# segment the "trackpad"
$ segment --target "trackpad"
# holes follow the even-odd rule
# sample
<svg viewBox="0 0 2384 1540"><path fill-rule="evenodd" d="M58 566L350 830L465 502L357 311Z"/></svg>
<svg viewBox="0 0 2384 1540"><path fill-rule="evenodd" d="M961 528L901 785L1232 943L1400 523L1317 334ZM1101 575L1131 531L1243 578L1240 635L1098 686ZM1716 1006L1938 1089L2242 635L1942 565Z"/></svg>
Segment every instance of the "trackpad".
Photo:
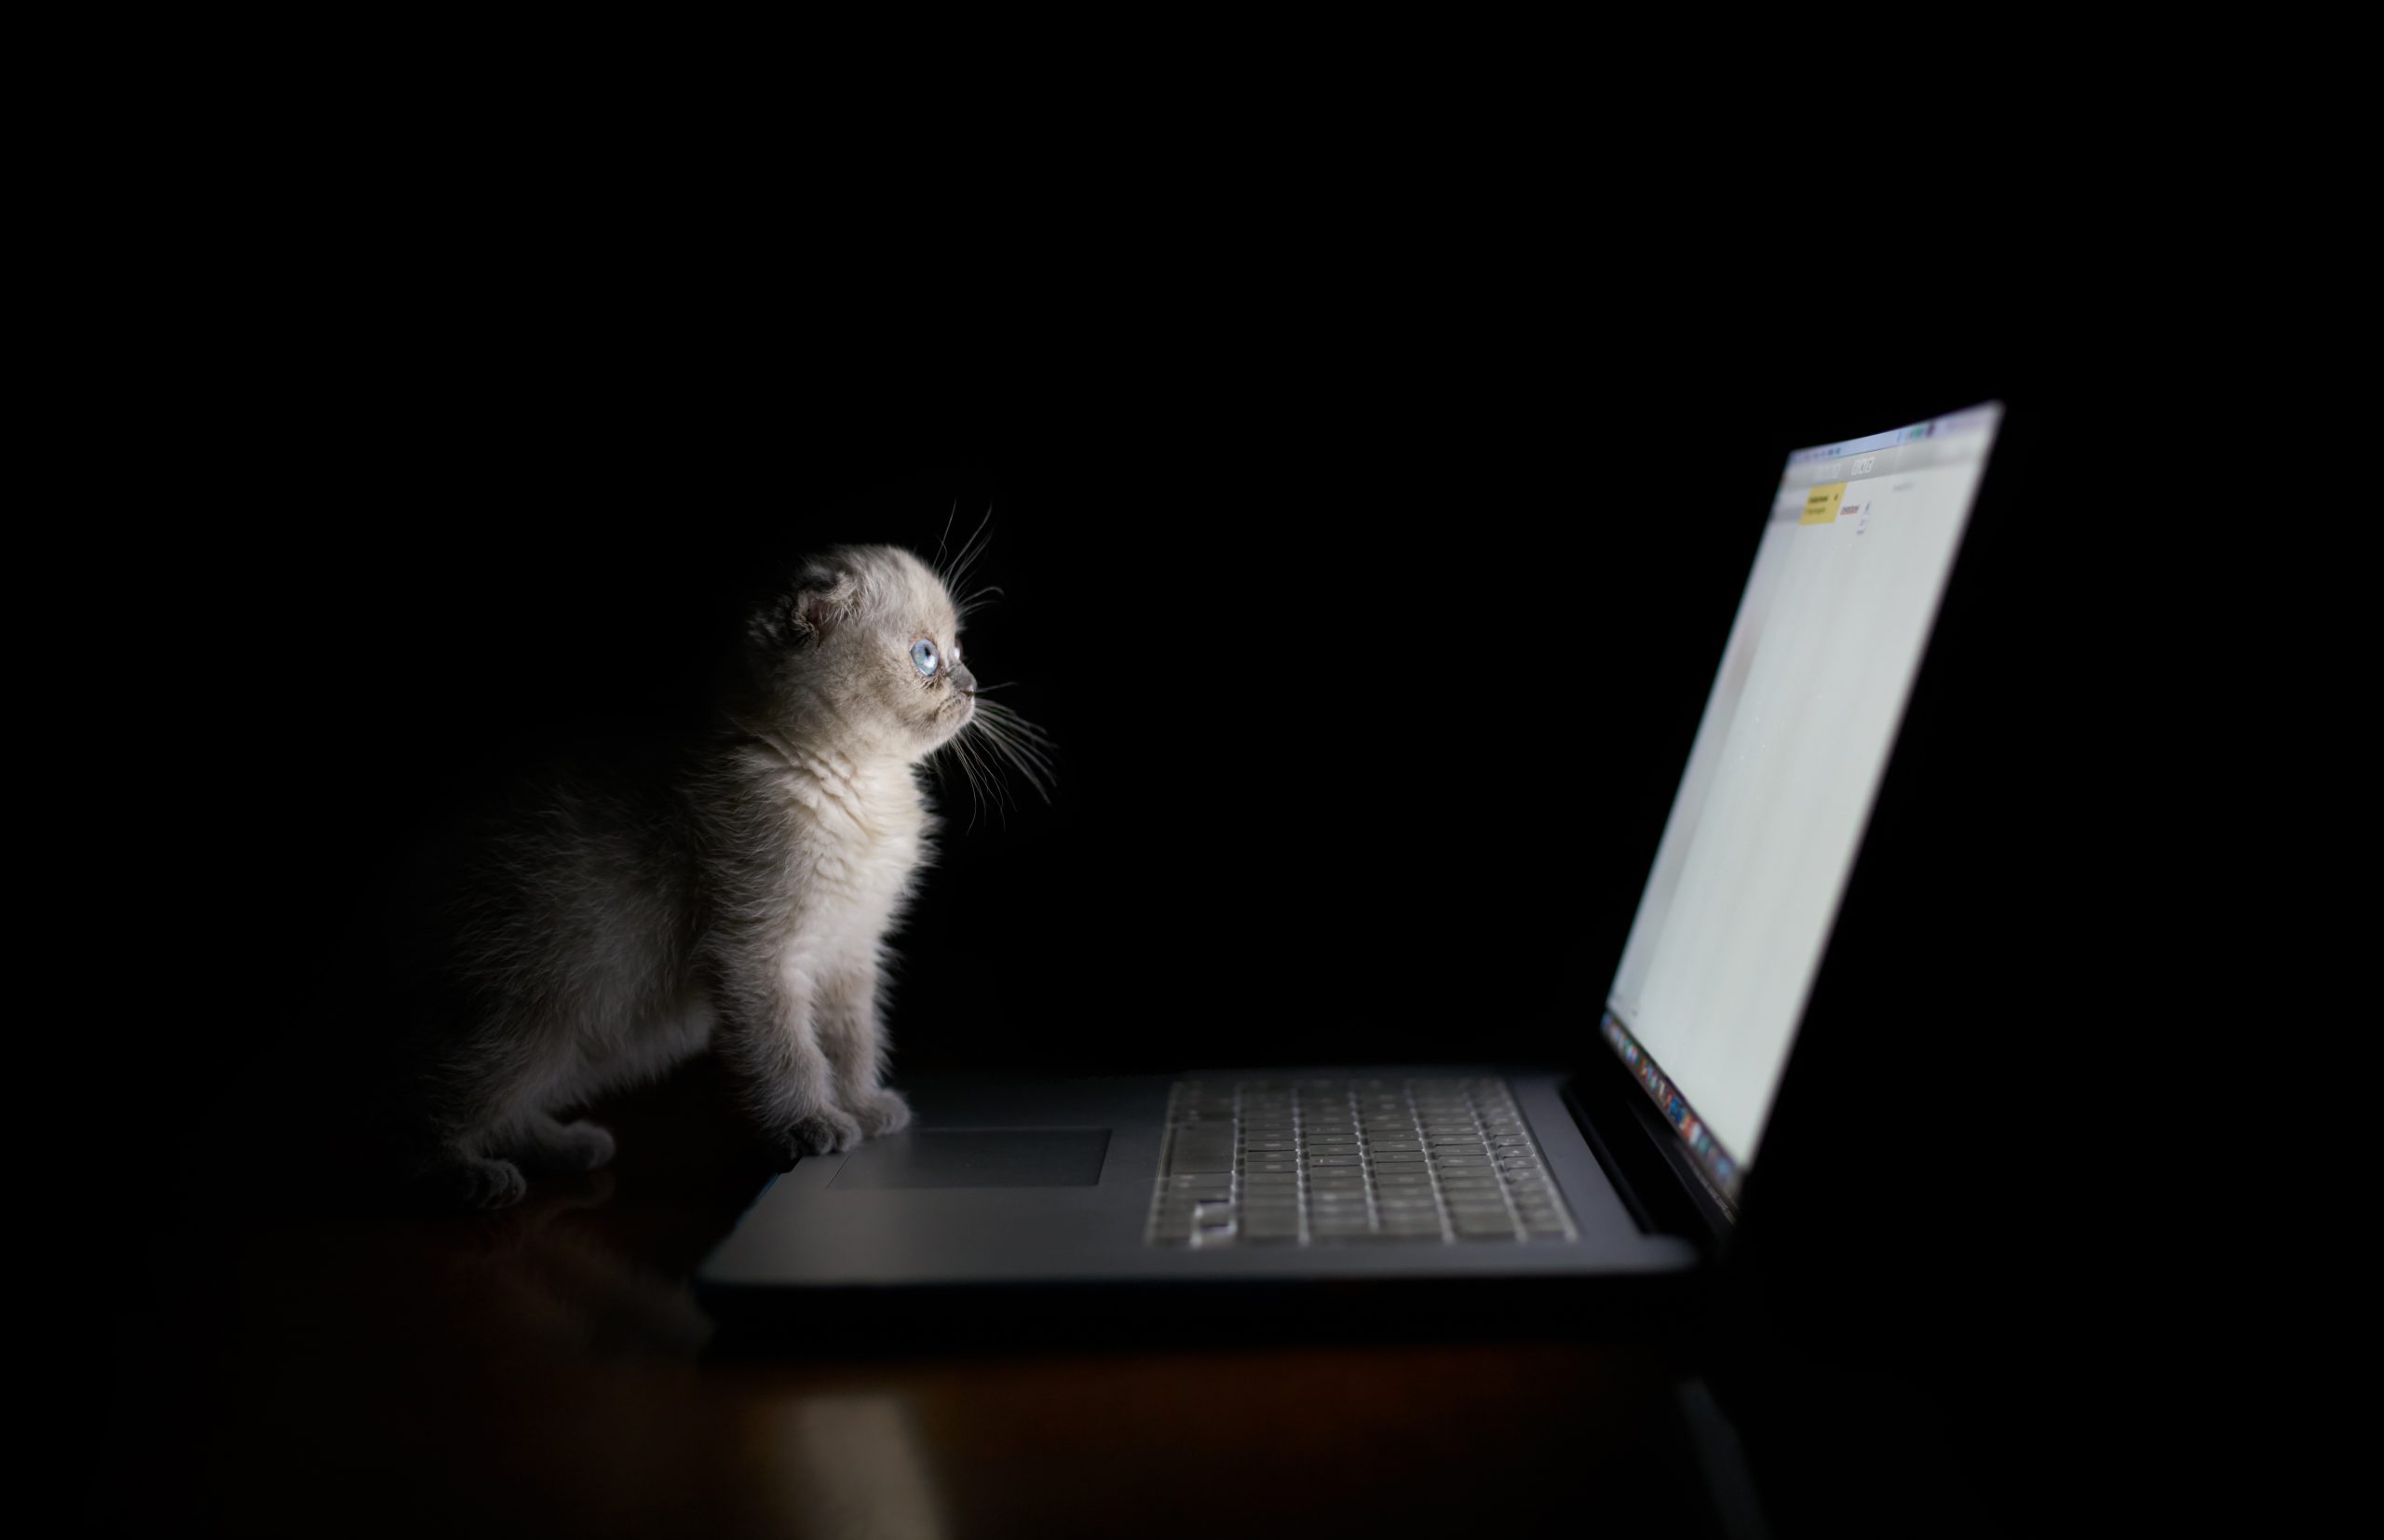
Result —
<svg viewBox="0 0 2384 1540"><path fill-rule="evenodd" d="M1019 1130L929 1130L905 1133L865 1142L850 1153L828 1186L840 1189L956 1188L1093 1186L1098 1183L1111 1132L1107 1128Z"/></svg>

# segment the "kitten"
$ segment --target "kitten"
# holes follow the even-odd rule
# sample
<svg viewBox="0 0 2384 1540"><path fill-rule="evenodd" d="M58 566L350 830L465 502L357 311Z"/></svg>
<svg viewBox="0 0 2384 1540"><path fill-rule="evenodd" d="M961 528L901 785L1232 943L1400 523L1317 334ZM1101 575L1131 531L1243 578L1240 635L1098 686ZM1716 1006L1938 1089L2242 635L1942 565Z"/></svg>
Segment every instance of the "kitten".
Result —
<svg viewBox="0 0 2384 1540"><path fill-rule="evenodd" d="M720 1055L757 1130L789 1155L836 1152L909 1123L904 1098L884 1084L888 1051L880 1009L885 941L914 890L936 826L916 773L928 757L978 725L984 744L1036 776L1039 734L977 696L977 682L962 659L961 607L928 564L896 547L841 547L807 564L795 584L751 617L737 681L723 697L715 736L679 772L646 789L585 780L558 782L482 846L454 919L448 1013L421 1071L411 1169L470 1205L503 1208L525 1195L524 1169L595 1169L614 1155L611 1133L569 1113L620 1085L654 1078L709 1047Z"/></svg>

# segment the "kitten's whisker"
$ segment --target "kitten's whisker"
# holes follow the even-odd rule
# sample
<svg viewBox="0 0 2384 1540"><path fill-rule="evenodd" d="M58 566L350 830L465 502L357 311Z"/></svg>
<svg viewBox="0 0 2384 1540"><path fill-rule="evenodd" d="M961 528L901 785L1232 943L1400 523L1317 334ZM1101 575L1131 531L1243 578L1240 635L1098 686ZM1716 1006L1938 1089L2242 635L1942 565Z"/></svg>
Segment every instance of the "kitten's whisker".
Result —
<svg viewBox="0 0 2384 1540"><path fill-rule="evenodd" d="M948 512L947 522L940 535L936 559L930 565L940 578L943 575L941 564L953 519L956 514L957 499L956 494Z"/></svg>
<svg viewBox="0 0 2384 1540"><path fill-rule="evenodd" d="M979 525L960 552L955 559L953 570L944 579L947 591L957 588L965 580L975 561L983 554L979 541L984 534L989 524L994 506L989 502L988 507Z"/></svg>
<svg viewBox="0 0 2384 1540"><path fill-rule="evenodd" d="M1006 703L991 702L981 702L981 708L1003 722L1005 725L1017 728L1037 737L1045 736L1040 728Z"/></svg>
<svg viewBox="0 0 2384 1540"><path fill-rule="evenodd" d="M982 723L988 736L1005 743L1015 745L1021 751L1032 756L1040 763L1048 763L1043 750L1057 748L1048 737L1021 731L1015 723L1006 723L997 717L983 717Z"/></svg>
<svg viewBox="0 0 2384 1540"><path fill-rule="evenodd" d="M985 804L985 797L982 782L982 776L976 765L975 756L968 751L964 745L961 751L961 761L967 770L971 796L970 815L968 828L972 830Z"/></svg>
<svg viewBox="0 0 2384 1540"><path fill-rule="evenodd" d="M1048 770L1030 767L1016 760L1014 756L1006 756L1017 769L1021 777L1036 795L1048 804L1050 800L1050 792L1046 783Z"/></svg>
<svg viewBox="0 0 2384 1540"><path fill-rule="evenodd" d="M983 742L972 740L971 751L983 767L983 778L989 793L988 804L997 820L1006 826L1009 797L999 764L988 754Z"/></svg>
<svg viewBox="0 0 2384 1540"><path fill-rule="evenodd" d="M998 804L1000 794L999 777L996 767L986 758L982 745L976 742L973 727L965 727L953 741L958 752L981 770L980 788L982 791L986 781L991 783L990 802Z"/></svg>
<svg viewBox="0 0 2384 1540"><path fill-rule="evenodd" d="M1015 724L981 712L971 725L983 736L984 747L1015 770L1048 804L1050 799L1049 785L1057 778L1055 767L1033 741L1020 735Z"/></svg>
<svg viewBox="0 0 2384 1540"><path fill-rule="evenodd" d="M990 701L979 701L980 714L1003 729L1036 742L1050 742L1048 736L1036 724L1004 703Z"/></svg>
<svg viewBox="0 0 2384 1540"><path fill-rule="evenodd" d="M1029 749L994 736L988 736L986 742L1002 759L1015 767L1040 791L1043 782L1055 778L1055 769L1051 763Z"/></svg>
<svg viewBox="0 0 2384 1540"><path fill-rule="evenodd" d="M997 819L1006 826L1008 810L1012 803L996 762L989 758L986 762L987 780L993 790L993 804ZM982 754L987 746L982 742L975 745L976 751Z"/></svg>
<svg viewBox="0 0 2384 1540"><path fill-rule="evenodd" d="M1026 741L1040 747L1056 748L1056 744L1041 728L1022 716L1014 709L1000 702L980 701L980 713L1003 728Z"/></svg>
<svg viewBox="0 0 2384 1540"><path fill-rule="evenodd" d="M1050 800L1050 792L1034 771L1020 766L1019 775L1042 801L1048 804Z"/></svg>
<svg viewBox="0 0 2384 1540"><path fill-rule="evenodd" d="M1006 789L996 767L988 762L985 767L986 778L993 790L993 806L998 819L1006 826L1009 802ZM974 757L982 745L973 746L971 752Z"/></svg>
<svg viewBox="0 0 2384 1540"><path fill-rule="evenodd" d="M946 746L954 750L954 761L959 764L969 787L971 808L968 829L972 830L983 799L978 777L978 774L968 749L965 733L950 739Z"/></svg>

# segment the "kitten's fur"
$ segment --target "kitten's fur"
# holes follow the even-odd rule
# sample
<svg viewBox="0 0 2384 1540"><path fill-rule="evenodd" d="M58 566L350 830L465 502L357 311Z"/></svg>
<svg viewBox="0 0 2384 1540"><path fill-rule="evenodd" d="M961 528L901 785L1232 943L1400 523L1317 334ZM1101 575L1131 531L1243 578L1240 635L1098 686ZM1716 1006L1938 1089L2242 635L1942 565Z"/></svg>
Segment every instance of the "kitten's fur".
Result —
<svg viewBox="0 0 2384 1540"><path fill-rule="evenodd" d="M884 945L928 855L934 823L914 770L977 718L976 681L961 661L958 605L928 565L893 547L842 547L809 563L795 585L752 617L738 682L724 701L717 735L670 781L643 793L585 782L555 785L481 848L452 935L449 1009L417 1074L411 1168L467 1203L501 1208L524 1196L524 1168L595 1169L612 1158L615 1141L603 1128L562 1117L607 1089L658 1074L708 1047L718 1051L759 1131L791 1154L839 1151L909 1122L904 1099L882 1084L887 1055L879 1006ZM922 674L912 649L923 638L936 648L933 675Z"/></svg>

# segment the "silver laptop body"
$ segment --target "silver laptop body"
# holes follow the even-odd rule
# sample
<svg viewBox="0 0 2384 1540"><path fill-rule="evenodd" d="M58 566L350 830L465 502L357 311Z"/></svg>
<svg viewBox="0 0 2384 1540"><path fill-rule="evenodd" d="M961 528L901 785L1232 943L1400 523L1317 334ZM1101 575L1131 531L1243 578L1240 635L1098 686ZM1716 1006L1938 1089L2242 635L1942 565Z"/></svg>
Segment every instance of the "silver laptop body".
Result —
<svg viewBox="0 0 2384 1540"><path fill-rule="evenodd" d="M1574 1071L1510 1065L1229 1068L1156 1077L906 1081L915 1115L912 1128L838 1155L804 1159L770 1184L698 1273L708 1300L749 1305L811 1291L1051 1284L1659 1275L1693 1268L1700 1247L1654 1228L1617 1184L1614 1148L1565 1091ZM1700 1202L1727 1217L1753 1160L1994 439L2002 409L1994 404L1790 455L1618 973L1594 1030L1584 1012L1582 1059L1610 1056L1637 1085Z"/></svg>

